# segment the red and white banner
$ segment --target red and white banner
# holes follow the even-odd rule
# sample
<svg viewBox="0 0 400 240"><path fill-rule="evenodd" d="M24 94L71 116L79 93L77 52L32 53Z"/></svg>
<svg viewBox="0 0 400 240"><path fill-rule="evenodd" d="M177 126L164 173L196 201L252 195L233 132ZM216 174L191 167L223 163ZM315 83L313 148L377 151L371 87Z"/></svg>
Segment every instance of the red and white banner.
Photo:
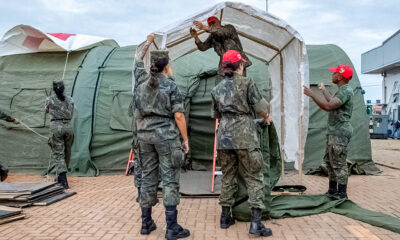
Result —
<svg viewBox="0 0 400 240"><path fill-rule="evenodd" d="M6 32L0 42L0 56L28 53L41 52L68 51L77 51L91 48L102 45L111 46L119 46L115 40L106 38L81 34L57 33L46 33L40 30L27 25L19 25Z"/></svg>

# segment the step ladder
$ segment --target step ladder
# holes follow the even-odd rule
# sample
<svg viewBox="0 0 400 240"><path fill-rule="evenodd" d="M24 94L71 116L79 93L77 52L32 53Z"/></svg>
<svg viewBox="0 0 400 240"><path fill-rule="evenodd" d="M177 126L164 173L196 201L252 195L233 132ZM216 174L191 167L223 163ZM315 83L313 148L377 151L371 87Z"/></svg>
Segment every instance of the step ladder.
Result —
<svg viewBox="0 0 400 240"><path fill-rule="evenodd" d="M212 177L212 183L211 190L212 194L214 192L215 182L215 176L222 176L222 171L220 171L220 167L216 167L217 149L217 132L219 121L220 120L216 119L215 130L214 148L213 157Z"/></svg>
<svg viewBox="0 0 400 240"><path fill-rule="evenodd" d="M126 168L125 175L128 176L128 173L131 165L132 166L134 163L134 154L132 149L130 149L129 157L128 158L128 162Z"/></svg>

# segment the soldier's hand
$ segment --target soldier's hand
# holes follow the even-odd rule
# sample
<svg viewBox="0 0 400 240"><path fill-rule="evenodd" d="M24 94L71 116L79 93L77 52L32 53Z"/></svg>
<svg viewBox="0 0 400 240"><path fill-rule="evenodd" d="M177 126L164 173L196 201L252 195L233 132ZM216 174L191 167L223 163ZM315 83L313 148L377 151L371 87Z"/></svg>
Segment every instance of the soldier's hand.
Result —
<svg viewBox="0 0 400 240"><path fill-rule="evenodd" d="M272 119L270 115L268 113L267 118L264 119L265 123L268 125L270 125L272 121Z"/></svg>
<svg viewBox="0 0 400 240"><path fill-rule="evenodd" d="M204 29L204 25L199 21L193 21L193 23L199 30L203 30Z"/></svg>
<svg viewBox="0 0 400 240"><path fill-rule="evenodd" d="M194 38L198 36L197 32L194 28L190 28L190 35Z"/></svg>
<svg viewBox="0 0 400 240"><path fill-rule="evenodd" d="M152 43L153 43L154 39L154 33L150 33L147 37L147 42Z"/></svg>
<svg viewBox="0 0 400 240"><path fill-rule="evenodd" d="M305 95L310 97L312 94L312 93L311 89L305 86L303 86L304 88L304 93Z"/></svg>
<svg viewBox="0 0 400 240"><path fill-rule="evenodd" d="M183 145L185 154L187 154L189 151L189 143L187 139L186 141L184 141Z"/></svg>
<svg viewBox="0 0 400 240"><path fill-rule="evenodd" d="M19 124L20 122L21 121L16 118L14 118L13 121L14 124Z"/></svg>
<svg viewBox="0 0 400 240"><path fill-rule="evenodd" d="M325 88L324 83L321 82L318 86L320 90L325 90Z"/></svg>

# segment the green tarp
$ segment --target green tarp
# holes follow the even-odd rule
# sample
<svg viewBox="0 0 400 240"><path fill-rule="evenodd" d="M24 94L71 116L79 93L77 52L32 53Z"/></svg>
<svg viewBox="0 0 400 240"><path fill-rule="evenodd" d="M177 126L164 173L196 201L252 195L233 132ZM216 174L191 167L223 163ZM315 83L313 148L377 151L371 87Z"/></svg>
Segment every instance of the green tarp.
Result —
<svg viewBox="0 0 400 240"><path fill-rule="evenodd" d="M277 219L289 217L298 217L330 212L342 215L357 220L398 233L400 233L400 219L383 213L372 211L362 208L350 200L340 199L342 200L333 200L325 195L281 195L277 196L272 196L269 201L270 201L271 210L269 214L270 218ZM234 210L235 218L241 221L250 221L250 212L244 207Z"/></svg>

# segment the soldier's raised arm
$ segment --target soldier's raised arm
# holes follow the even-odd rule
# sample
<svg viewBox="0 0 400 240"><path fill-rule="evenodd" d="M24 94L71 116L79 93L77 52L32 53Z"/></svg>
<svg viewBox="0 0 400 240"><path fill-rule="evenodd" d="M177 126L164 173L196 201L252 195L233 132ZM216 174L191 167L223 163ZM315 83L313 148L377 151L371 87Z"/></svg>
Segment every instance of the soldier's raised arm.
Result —
<svg viewBox="0 0 400 240"><path fill-rule="evenodd" d="M147 52L150 46L154 41L154 33L150 33L147 37L146 41L137 48L135 56L134 76L135 78L135 87L140 83L138 82L144 81L144 80L148 74L145 68L144 64L143 59Z"/></svg>

